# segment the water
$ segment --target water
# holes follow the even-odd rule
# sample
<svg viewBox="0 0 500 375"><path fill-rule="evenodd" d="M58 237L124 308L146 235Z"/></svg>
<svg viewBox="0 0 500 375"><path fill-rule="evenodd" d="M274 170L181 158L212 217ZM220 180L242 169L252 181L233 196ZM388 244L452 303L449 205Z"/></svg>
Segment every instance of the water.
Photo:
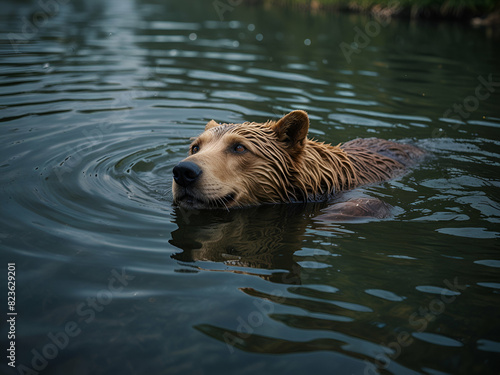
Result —
<svg viewBox="0 0 500 375"><path fill-rule="evenodd" d="M213 2L89 1L65 2L3 1L0 19L1 223L2 295L2 373L81 374L315 373L322 374L395 374L498 373L500 282L499 228L500 48L487 31L458 24L378 20L351 14L309 16L298 12L255 8L222 1L226 8L215 8ZM395 218L365 223L325 223L314 219L325 205L282 205L227 212L186 212L171 206L171 168L186 155L188 145L211 118L222 122L263 121L296 109L305 109L311 116L311 136L335 144L359 137L377 137L413 142L430 152L426 161L398 179L358 190L396 206ZM8 262L15 263L16 281L15 370L8 366L7 273ZM371 35L363 40L357 29Z"/></svg>

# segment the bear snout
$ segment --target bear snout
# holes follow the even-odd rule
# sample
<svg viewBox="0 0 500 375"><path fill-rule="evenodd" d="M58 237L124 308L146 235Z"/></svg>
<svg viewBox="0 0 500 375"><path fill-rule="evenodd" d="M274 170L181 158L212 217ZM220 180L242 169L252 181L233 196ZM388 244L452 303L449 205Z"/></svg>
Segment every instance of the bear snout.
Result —
<svg viewBox="0 0 500 375"><path fill-rule="evenodd" d="M196 164L192 162L188 161L180 161L173 169L173 175L174 181L178 184L183 187L188 187L194 184L199 178L202 173L202 169Z"/></svg>

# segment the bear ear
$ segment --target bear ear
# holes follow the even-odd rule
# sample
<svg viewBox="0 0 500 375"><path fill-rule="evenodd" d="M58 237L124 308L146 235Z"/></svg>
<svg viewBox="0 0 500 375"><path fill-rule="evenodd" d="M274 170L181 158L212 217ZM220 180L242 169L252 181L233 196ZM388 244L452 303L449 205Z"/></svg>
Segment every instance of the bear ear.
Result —
<svg viewBox="0 0 500 375"><path fill-rule="evenodd" d="M213 120L209 121L211 122L208 122L205 128L205 132L206 131L212 128L221 125L219 124Z"/></svg>
<svg viewBox="0 0 500 375"><path fill-rule="evenodd" d="M301 110L297 110L289 113L276 122L272 127L279 140L287 143L289 148L292 148L298 145L302 146L308 132L309 126L309 119L307 113Z"/></svg>

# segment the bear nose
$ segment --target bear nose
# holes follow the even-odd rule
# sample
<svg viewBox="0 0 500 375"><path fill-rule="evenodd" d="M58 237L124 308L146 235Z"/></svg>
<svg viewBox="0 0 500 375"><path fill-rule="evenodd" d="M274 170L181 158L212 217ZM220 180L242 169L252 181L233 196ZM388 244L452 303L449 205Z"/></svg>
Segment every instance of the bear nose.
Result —
<svg viewBox="0 0 500 375"><path fill-rule="evenodd" d="M187 162L181 162L176 165L173 170L173 176L176 183L183 187L187 187L191 185L198 179L202 172L201 168L195 163L186 161Z"/></svg>

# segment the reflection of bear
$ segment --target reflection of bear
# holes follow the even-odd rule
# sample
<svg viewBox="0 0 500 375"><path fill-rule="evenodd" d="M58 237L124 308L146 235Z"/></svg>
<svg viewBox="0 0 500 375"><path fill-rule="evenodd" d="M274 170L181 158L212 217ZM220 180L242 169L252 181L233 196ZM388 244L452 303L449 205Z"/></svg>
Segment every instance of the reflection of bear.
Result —
<svg viewBox="0 0 500 375"><path fill-rule="evenodd" d="M306 226L310 221L309 216L317 214L320 208L319 204L293 204L289 205L267 205L240 210L222 211L213 210L187 216L183 209L176 209L178 229L172 232L171 244L183 250L183 252L174 254L173 258L184 262L201 261L221 262L228 265L255 268L255 274L278 283L300 284L300 267L293 259L294 252L301 249L302 241ZM241 272L253 273L247 269ZM263 270L273 270L272 274ZM233 268L233 272L240 272Z"/></svg>
<svg viewBox="0 0 500 375"><path fill-rule="evenodd" d="M231 272L256 276L274 283L287 285L262 290L246 287L244 279L240 280L238 289L252 298L255 309L250 311L244 310L244 315L236 316L238 309L223 313L231 319L223 326L198 322L204 319L201 314L194 328L206 335L224 343L231 354L236 348L253 353L276 354L321 351L331 351L370 361L371 357L352 350L360 345L368 345L377 349L376 344L381 336L381 329L372 323L376 317L370 309L352 302L354 297L359 298L358 288L353 288L359 277L355 272L353 277L343 273L338 276L331 275L332 279L346 286L343 296L330 290L318 290L311 286L322 283L321 277L312 269L304 268L300 262L306 258L297 251L304 249L311 239L309 231L317 229L315 217L327 204L308 203L303 204L266 205L236 210L185 210L178 207L175 212L178 229L172 232L170 244L183 250L171 256L182 264L184 271L190 267L218 272ZM301 341L292 336L282 337L272 334L267 335L264 328L254 324L246 318L258 314L285 325L293 329L332 331L331 337L313 338L307 341ZM358 259L355 254L347 256L351 261L346 269L359 272L355 265ZM322 251L315 259L325 258L331 262L331 257ZM283 306L286 313L279 312L277 306ZM388 342L391 338L381 337ZM389 336L393 331L387 330ZM323 228L334 231L334 228ZM340 230L336 235L342 235Z"/></svg>
<svg viewBox="0 0 500 375"><path fill-rule="evenodd" d="M349 190L361 185L383 181L395 177L419 159L425 153L414 146L378 139L357 139L338 146L334 146L308 139L309 119L305 111L293 111L279 120L265 123L217 124L214 120L208 123L203 133L194 140L190 148L190 155L174 168L173 194L175 203L182 207L191 209L244 207L268 203L311 202L326 201L335 197L339 192ZM356 207L348 215L383 216L371 207L364 210L358 208L365 202L359 201L352 204L344 204L343 211Z"/></svg>

